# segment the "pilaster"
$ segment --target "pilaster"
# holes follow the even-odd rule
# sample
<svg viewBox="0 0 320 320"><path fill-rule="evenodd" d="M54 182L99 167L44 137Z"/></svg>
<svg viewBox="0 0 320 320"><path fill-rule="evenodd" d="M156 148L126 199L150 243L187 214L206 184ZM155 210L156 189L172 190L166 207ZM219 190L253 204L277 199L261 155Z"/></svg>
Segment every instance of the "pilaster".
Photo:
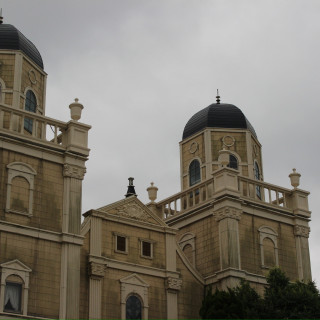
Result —
<svg viewBox="0 0 320 320"><path fill-rule="evenodd" d="M212 168L212 160L211 135L211 131L209 130L205 130L204 133L204 138L205 152L205 156L206 174L206 180L210 178L211 178Z"/></svg>
<svg viewBox="0 0 320 320"><path fill-rule="evenodd" d="M22 64L23 58L21 53L16 53L15 56L15 61L14 76L13 91L13 95L12 106L15 108L19 109L20 107L21 84L22 70Z"/></svg>
<svg viewBox="0 0 320 320"><path fill-rule="evenodd" d="M217 222L219 222L219 231L220 253L220 265L222 270L229 268L241 269L240 251L239 234L239 229L238 222L241 218L242 211L241 206L239 203L228 200L224 200L224 201L215 207L214 215Z"/></svg>
<svg viewBox="0 0 320 320"><path fill-rule="evenodd" d="M298 269L299 280L307 282L312 280L311 273L310 259L308 239L309 237L310 230L309 226L299 225L298 224L294 226L294 232L296 244L297 259Z"/></svg>
<svg viewBox="0 0 320 320"><path fill-rule="evenodd" d="M101 306L102 286L102 282L105 274L106 266L105 264L99 263L92 261L90 262L89 263L89 271L88 269L89 277L89 319L100 319L101 317Z"/></svg>
<svg viewBox="0 0 320 320"><path fill-rule="evenodd" d="M60 318L67 319L79 319L79 313L80 293L78 289L80 286L80 247L78 244L62 243L61 260L61 276L60 299ZM63 208L62 233L80 235L81 213L82 191L82 182L85 172L84 161L77 161L70 157L66 156L63 171L64 181Z"/></svg>
<svg viewBox="0 0 320 320"><path fill-rule="evenodd" d="M166 279L166 283L167 303L167 319L178 319L178 293L181 289L182 284L182 280L177 278L169 277Z"/></svg>

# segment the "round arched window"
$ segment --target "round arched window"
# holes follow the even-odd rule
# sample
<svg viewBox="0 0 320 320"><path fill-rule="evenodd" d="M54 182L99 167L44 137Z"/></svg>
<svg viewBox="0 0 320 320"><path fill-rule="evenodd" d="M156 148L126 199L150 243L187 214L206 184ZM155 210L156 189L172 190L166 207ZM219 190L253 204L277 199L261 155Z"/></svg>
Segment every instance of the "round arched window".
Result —
<svg viewBox="0 0 320 320"><path fill-rule="evenodd" d="M35 94L30 90L28 90L26 94L25 106L25 110L31 112L35 113L37 104ZM25 118L24 123L24 129L30 133L32 133L33 124L33 120L29 118Z"/></svg>
<svg viewBox="0 0 320 320"><path fill-rule="evenodd" d="M200 168L200 164L198 160L193 160L190 165L189 168L189 182L190 186L191 186L201 181Z"/></svg>
<svg viewBox="0 0 320 320"><path fill-rule="evenodd" d="M238 161L236 157L230 154L229 157L229 162L228 167L234 169L236 169L237 171L238 167Z"/></svg>
<svg viewBox="0 0 320 320"><path fill-rule="evenodd" d="M142 307L140 299L136 296L134 295L130 295L126 302L126 319L142 319Z"/></svg>

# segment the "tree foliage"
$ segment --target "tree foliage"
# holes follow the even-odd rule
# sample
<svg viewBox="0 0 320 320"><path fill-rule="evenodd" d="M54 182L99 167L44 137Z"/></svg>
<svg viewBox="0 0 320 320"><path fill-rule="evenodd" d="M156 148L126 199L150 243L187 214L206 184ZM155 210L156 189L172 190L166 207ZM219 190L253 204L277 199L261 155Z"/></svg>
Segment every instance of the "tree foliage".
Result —
<svg viewBox="0 0 320 320"><path fill-rule="evenodd" d="M320 319L320 296L318 290L313 282L305 283L299 281L291 283L285 273L278 268L275 268L270 271L267 277L267 285L265 289L264 297L260 297L256 291L251 287L247 281L242 280L239 286L233 289L228 288L227 292L216 289L213 294L211 288L207 292L200 310L200 315L202 319L293 319Z"/></svg>

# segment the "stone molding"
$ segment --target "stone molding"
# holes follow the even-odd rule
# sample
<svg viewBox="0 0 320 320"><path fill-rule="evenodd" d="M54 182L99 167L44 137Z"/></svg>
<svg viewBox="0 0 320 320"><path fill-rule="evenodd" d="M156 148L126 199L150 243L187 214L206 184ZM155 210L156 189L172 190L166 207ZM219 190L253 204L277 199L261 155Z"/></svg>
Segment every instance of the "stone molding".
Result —
<svg viewBox="0 0 320 320"><path fill-rule="evenodd" d="M88 272L90 277L92 277L103 278L105 274L105 271L107 267L105 264L103 264L91 261L89 264Z"/></svg>
<svg viewBox="0 0 320 320"><path fill-rule="evenodd" d="M182 282L182 280L178 278L168 277L166 280L166 289L174 290L179 291L181 290Z"/></svg>
<svg viewBox="0 0 320 320"><path fill-rule="evenodd" d="M310 228L305 226L297 225L295 225L294 228L294 234L295 236L299 236L309 238Z"/></svg>
<svg viewBox="0 0 320 320"><path fill-rule="evenodd" d="M86 172L86 168L73 165L68 164L64 164L63 172L63 176L67 177L76 178L74 179L79 179L83 180Z"/></svg>
<svg viewBox="0 0 320 320"><path fill-rule="evenodd" d="M241 218L241 216L242 210L234 208L228 207L224 207L226 208L223 208L214 212L214 216L216 221L219 221L223 219L228 218L235 219L239 221Z"/></svg>

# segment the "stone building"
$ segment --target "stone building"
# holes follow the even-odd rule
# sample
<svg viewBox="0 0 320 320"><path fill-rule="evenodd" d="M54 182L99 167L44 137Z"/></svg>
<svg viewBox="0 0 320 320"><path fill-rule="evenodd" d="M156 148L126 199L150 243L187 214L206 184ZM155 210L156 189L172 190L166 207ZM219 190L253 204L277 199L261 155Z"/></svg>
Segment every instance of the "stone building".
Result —
<svg viewBox="0 0 320 320"><path fill-rule="evenodd" d="M0 28L0 258L1 277L0 298L0 318L75 319L176 319L197 318L206 285L224 289L237 285L241 279L247 279L251 285L261 291L266 282L265 274L272 266L280 266L291 279L310 280L311 274L308 241L310 213L308 206L308 192L298 189L300 175L294 170L290 175L292 190L264 182L261 146L253 127L240 109L233 105L220 103L220 99L192 116L185 127L180 145L181 191L165 200L157 201L157 188L152 184L148 189L150 202L146 205L137 198L131 177L126 197L114 203L86 212L81 225L81 185L86 171L85 164L89 157L88 134L90 126L79 122L83 106L76 100L70 106L72 120L65 122L47 117L45 113L46 77L41 56L34 44L12 25L3 24L1 19Z"/></svg>

